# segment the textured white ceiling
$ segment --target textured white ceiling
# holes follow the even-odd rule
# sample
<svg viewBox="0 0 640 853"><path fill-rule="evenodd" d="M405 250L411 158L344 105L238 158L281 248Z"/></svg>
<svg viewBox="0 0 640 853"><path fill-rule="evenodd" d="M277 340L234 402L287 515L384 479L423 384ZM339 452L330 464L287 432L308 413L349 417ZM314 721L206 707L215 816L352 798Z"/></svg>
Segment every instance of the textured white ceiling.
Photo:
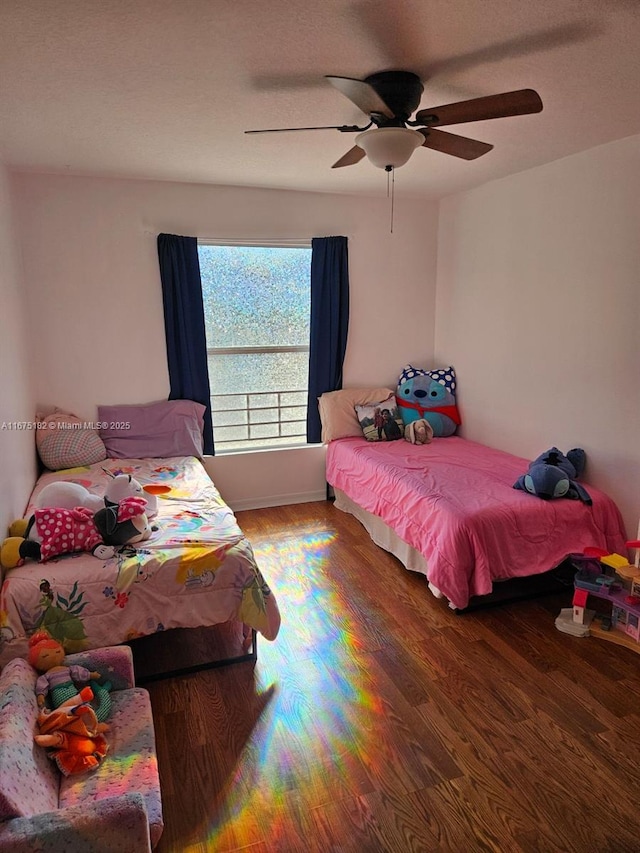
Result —
<svg viewBox="0 0 640 853"><path fill-rule="evenodd" d="M494 151L471 163L421 147L396 175L396 192L435 198L640 132L640 0L262 0L0 0L0 160L16 169L349 193L385 194L386 174L365 161L336 171L329 168L353 143L353 136L333 130L248 136L245 129L363 122L363 114L323 78L328 74L360 78L392 67L419 73L425 85L421 108L522 88L536 88L544 103L543 113L456 126L452 131L494 144Z"/></svg>

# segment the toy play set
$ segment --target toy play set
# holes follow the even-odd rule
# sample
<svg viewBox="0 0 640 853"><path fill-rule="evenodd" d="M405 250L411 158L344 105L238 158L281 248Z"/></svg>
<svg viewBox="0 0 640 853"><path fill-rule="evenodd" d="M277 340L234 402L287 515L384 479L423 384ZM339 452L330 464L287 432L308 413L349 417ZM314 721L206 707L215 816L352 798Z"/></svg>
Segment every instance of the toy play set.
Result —
<svg viewBox="0 0 640 853"><path fill-rule="evenodd" d="M635 562L631 565L625 556L614 553L607 553L595 548L587 548L583 554L573 554L571 558L577 569L574 580L574 595L571 609L563 609L555 622L558 629L576 636L596 636L640 652L640 528L639 538L626 543L628 547L636 550ZM610 606L598 612L587 607L589 597L608 602Z"/></svg>

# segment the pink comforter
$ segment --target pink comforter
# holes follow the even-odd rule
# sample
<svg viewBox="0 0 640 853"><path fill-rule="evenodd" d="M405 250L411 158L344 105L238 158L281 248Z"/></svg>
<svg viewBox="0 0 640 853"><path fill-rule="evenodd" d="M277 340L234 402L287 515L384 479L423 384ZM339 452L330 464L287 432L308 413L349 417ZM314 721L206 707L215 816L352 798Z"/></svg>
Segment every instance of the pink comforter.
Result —
<svg viewBox="0 0 640 853"><path fill-rule="evenodd" d="M405 541L427 558L429 579L458 609L466 607L471 596L491 593L493 580L541 573L558 565L567 555L591 545L626 555L624 527L620 513L613 501L598 489L584 484L593 500L592 507L571 499L544 500L513 488L513 484L528 468L529 461L456 436L436 439L430 445L413 445L405 441L369 442L362 438L348 438L330 442L327 451L327 481L373 515L379 516Z"/></svg>

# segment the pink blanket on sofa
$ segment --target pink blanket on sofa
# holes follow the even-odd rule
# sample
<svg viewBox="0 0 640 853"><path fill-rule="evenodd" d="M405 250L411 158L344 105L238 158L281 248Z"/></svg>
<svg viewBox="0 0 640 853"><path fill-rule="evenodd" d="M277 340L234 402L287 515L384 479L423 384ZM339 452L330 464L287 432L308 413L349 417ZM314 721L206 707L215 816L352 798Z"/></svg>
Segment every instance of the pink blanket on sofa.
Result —
<svg viewBox="0 0 640 853"><path fill-rule="evenodd" d="M458 608L466 607L471 596L491 593L492 581L541 573L558 565L569 555L591 545L626 555L624 525L615 503L604 493L585 483L594 505L565 498L547 501L512 488L514 483L528 468L529 461L453 435L422 446L403 441L369 442L362 438L346 438L331 442L327 449L327 481L369 512L377 516L428 560L428 579Z"/></svg>

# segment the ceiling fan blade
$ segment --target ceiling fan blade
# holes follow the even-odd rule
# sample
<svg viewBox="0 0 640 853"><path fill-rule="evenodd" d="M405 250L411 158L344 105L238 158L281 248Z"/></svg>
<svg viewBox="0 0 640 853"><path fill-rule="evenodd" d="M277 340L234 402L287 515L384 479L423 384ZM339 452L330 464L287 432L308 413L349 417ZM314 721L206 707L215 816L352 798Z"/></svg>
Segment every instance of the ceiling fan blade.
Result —
<svg viewBox="0 0 640 853"><path fill-rule="evenodd" d="M467 160L473 160L489 152L494 146L486 143L435 129L418 129L425 136L424 147Z"/></svg>
<svg viewBox="0 0 640 853"><path fill-rule="evenodd" d="M367 129L367 127L361 127L354 125L342 125L338 126L313 126L307 127L285 128L247 130L243 132L246 134L273 133L317 130L328 129L336 129L342 132L361 132Z"/></svg>
<svg viewBox="0 0 640 853"><path fill-rule="evenodd" d="M437 107L419 110L415 117L415 123L431 126L448 125L540 112L544 107L538 93L531 89L523 89L516 91L478 98Z"/></svg>
<svg viewBox="0 0 640 853"><path fill-rule="evenodd" d="M343 94L356 105L359 109L367 115L374 113L380 114L388 118L393 118L394 114L389 107L370 84L364 81L350 78L326 75L326 79Z"/></svg>
<svg viewBox="0 0 640 853"><path fill-rule="evenodd" d="M365 151L357 145L352 147L349 151L333 164L331 168L338 168L355 164L365 157Z"/></svg>

